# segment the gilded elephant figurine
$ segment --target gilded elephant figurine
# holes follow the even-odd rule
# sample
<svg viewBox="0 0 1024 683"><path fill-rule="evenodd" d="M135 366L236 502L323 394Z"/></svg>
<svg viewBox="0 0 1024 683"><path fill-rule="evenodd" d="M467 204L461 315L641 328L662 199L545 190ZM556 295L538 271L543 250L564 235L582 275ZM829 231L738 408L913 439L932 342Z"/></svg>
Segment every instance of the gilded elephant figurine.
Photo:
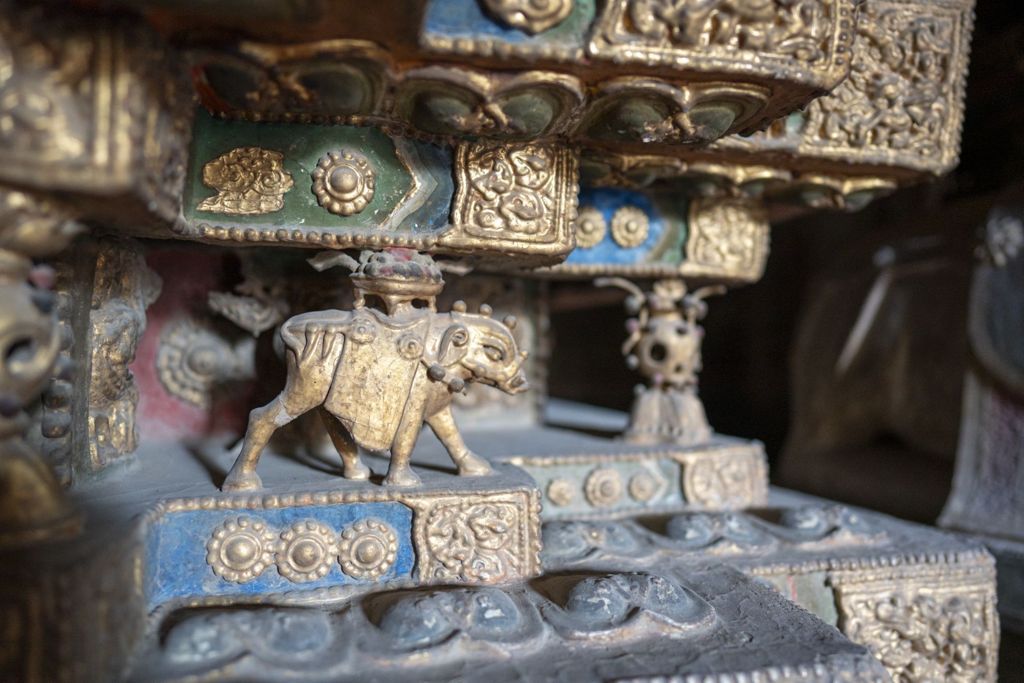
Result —
<svg viewBox="0 0 1024 683"><path fill-rule="evenodd" d="M528 389L522 366L527 352L520 352L512 333L515 319L493 320L486 305L479 314L466 313L465 304L457 301L450 313L406 307L399 316L363 306L353 311L329 310L298 315L285 322L280 332L285 348L287 380L284 390L266 406L253 410L240 453L224 483L223 490L253 490L263 486L255 470L260 454L276 430L312 409L318 407L331 438L343 461L345 478L366 480L371 472L359 457L358 447L375 452L390 451L391 459L385 485L416 486L420 478L409 468L409 460L423 423L429 425L447 450L461 475L484 475L492 471L488 462L469 451L456 427L451 410L452 399L469 381L490 385L514 395Z"/></svg>

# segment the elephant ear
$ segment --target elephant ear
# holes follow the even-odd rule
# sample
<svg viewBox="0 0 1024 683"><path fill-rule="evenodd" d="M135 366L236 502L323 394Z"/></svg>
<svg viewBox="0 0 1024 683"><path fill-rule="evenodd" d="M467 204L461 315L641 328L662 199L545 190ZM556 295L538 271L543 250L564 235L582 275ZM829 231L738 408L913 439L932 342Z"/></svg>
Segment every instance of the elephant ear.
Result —
<svg viewBox="0 0 1024 683"><path fill-rule="evenodd" d="M468 330L464 325L456 323L448 327L443 333L439 344L438 357L438 362L445 367L449 367L461 361L465 356L468 350L469 334Z"/></svg>

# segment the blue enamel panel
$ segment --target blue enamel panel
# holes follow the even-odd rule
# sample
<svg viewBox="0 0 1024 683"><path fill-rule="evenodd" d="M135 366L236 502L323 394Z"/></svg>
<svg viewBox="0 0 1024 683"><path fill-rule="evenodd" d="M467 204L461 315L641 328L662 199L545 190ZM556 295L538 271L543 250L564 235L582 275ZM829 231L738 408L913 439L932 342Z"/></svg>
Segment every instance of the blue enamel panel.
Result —
<svg viewBox="0 0 1024 683"><path fill-rule="evenodd" d="M395 530L398 541L395 563L375 584L411 577L416 562L412 539L412 510L399 502L374 502L319 506L302 506L286 508L249 510L197 510L168 513L154 522L147 532L147 572L145 585L149 607L153 608L172 599L224 596L251 596L363 583L345 574L336 559L329 574L319 580L297 583L284 578L272 564L258 577L246 583L234 583L217 576L206 562L206 544L214 532L223 522L240 517L258 518L279 534L296 522L313 519L328 526L338 534L357 521L371 518L386 522Z"/></svg>
<svg viewBox="0 0 1024 683"><path fill-rule="evenodd" d="M516 28L509 27L491 18L483 9L479 0L432 0L425 11L424 33L451 38L468 38L476 40L490 38L503 42L519 44L540 44L556 42L563 46L583 46L584 34L594 16L594 0L577 0L571 14L557 25L539 34L533 36Z"/></svg>
<svg viewBox="0 0 1024 683"><path fill-rule="evenodd" d="M628 190L604 188L581 188L579 199L579 207L595 207L603 216L608 227L604 238L592 247L574 249L565 262L569 264L606 264L629 265L651 261L650 253L659 244L668 226L665 218L647 196L639 192ZM617 244L612 237L611 225L615 211L625 206L635 207L644 211L649 221L649 232L644 242L636 247L625 248Z"/></svg>

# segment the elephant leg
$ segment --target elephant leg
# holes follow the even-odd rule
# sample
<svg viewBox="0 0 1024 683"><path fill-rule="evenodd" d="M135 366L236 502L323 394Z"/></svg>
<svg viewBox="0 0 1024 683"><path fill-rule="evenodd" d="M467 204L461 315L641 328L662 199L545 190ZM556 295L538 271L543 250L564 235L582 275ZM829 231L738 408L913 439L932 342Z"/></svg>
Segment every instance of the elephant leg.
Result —
<svg viewBox="0 0 1024 683"><path fill-rule="evenodd" d="M222 485L224 491L252 490L262 488L262 483L255 469L261 454L276 430L324 402L330 389L330 382L340 349L333 335L325 341L325 331L307 329L306 343L301 350L289 349L286 354L287 382L283 391L272 401L264 407L255 409L250 413L249 422L241 451Z"/></svg>
<svg viewBox="0 0 1024 683"><path fill-rule="evenodd" d="M342 459L344 468L344 478L356 480L367 480L371 474L370 470L360 459L357 445L342 424L329 412L321 407L319 411L321 419L335 447Z"/></svg>
<svg viewBox="0 0 1024 683"><path fill-rule="evenodd" d="M261 480L255 471L256 466L263 450L277 429L291 420L280 422L282 416L287 416L281 396L277 396L271 403L251 411L247 429L240 452L221 487L223 491L253 490L262 488Z"/></svg>
<svg viewBox="0 0 1024 683"><path fill-rule="evenodd" d="M422 423L420 411L410 411L405 414L400 422L391 450L391 457L388 472L384 482L387 485L399 487L409 487L419 485L422 481L411 469L409 463ZM410 418L409 412L416 412L416 418Z"/></svg>
<svg viewBox="0 0 1024 683"><path fill-rule="evenodd" d="M487 475L492 472L491 465L484 459L471 452L466 445L455 423L450 404L425 420L437 437L445 447L456 466L460 475L467 476L478 476Z"/></svg>

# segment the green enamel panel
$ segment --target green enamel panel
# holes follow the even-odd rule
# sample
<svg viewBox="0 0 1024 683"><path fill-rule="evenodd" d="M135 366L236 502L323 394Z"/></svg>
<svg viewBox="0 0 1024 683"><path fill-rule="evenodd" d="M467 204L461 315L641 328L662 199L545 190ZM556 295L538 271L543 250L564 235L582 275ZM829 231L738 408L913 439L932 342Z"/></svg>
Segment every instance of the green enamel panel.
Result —
<svg viewBox="0 0 1024 683"><path fill-rule="evenodd" d="M413 188L414 180L411 172L397 155L395 142L377 128L285 123L259 123L217 119L200 110L197 115L184 201L185 220L227 226L249 226L317 229L373 228L382 224ZM197 210L197 204L218 193L203 183L203 165L238 147L257 147L282 153L284 167L294 181L293 187L283 195L284 206L276 211L254 215L239 215ZM320 206L312 189L312 173L322 155L346 147L365 156L375 172L374 196L364 210L351 216L335 215ZM433 206L434 211L447 211L447 206Z"/></svg>

